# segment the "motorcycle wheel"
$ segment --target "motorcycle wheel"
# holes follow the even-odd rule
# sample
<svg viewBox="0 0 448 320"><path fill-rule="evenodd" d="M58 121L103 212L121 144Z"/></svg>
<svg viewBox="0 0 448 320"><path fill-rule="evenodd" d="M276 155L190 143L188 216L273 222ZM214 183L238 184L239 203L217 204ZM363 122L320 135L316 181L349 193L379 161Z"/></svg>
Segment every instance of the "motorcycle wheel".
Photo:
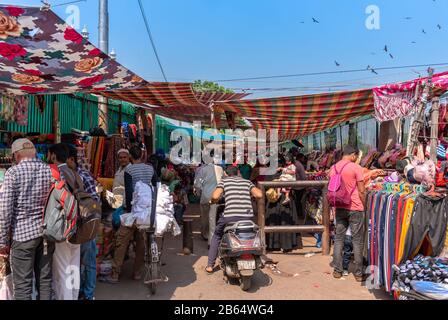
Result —
<svg viewBox="0 0 448 320"><path fill-rule="evenodd" d="M248 291L250 289L251 285L251 277L249 276L242 276L240 280L240 286L243 291Z"/></svg>

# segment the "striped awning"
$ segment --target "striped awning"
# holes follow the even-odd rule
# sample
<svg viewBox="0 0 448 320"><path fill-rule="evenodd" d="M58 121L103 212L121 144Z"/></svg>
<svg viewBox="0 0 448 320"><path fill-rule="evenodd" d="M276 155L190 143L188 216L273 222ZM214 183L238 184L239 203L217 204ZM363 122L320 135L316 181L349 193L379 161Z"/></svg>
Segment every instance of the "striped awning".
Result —
<svg viewBox="0 0 448 320"><path fill-rule="evenodd" d="M218 102L225 102L229 101L240 100L248 96L250 94L246 93L233 93L211 92L196 92L195 94L199 101L204 104L206 105L210 105L211 103Z"/></svg>
<svg viewBox="0 0 448 320"><path fill-rule="evenodd" d="M282 141L293 139L305 136L331 128L356 117L368 115L374 113L372 89L355 91L299 96L275 98L251 100L246 100L217 103L216 107L222 111L230 111L246 118L252 124L255 129L277 129L279 134L279 139Z"/></svg>
<svg viewBox="0 0 448 320"><path fill-rule="evenodd" d="M210 105L215 102L222 101L238 100L249 95L245 93L219 93L197 92L194 91L191 83L175 83L154 82L147 83L141 87L128 90L118 90L102 92L100 94L108 98L125 101L138 105L159 115L178 120L187 122L200 121L210 123L211 111Z"/></svg>

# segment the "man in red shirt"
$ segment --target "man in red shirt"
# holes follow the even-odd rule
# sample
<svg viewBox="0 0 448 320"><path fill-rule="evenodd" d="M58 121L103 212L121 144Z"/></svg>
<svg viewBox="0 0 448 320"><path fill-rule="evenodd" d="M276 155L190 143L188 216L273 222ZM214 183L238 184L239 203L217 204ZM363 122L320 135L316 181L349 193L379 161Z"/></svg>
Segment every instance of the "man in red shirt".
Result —
<svg viewBox="0 0 448 320"><path fill-rule="evenodd" d="M352 235L353 249L355 261L355 270L354 274L357 281L362 282L364 278L363 271L364 222L365 220L364 215L366 200L366 191L363 176L362 167L355 163L359 155L359 150L347 145L343 151L343 159L330 169L330 177L336 174L335 170L341 174L342 181L342 185L352 197L350 203L346 208L336 208L336 233L334 247L333 259L334 271L333 276L341 279L343 271L343 249L345 236L348 228L350 228Z"/></svg>

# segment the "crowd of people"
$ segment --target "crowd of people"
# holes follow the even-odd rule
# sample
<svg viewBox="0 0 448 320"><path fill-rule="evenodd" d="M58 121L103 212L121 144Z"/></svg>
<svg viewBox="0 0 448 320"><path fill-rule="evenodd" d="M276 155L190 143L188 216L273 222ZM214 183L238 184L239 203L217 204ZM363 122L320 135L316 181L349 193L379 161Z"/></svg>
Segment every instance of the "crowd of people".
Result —
<svg viewBox="0 0 448 320"><path fill-rule="evenodd" d="M15 300L30 300L36 293L36 298L42 300L94 300L97 275L96 257L97 251L95 239L81 244L73 244L68 241L56 242L47 241L43 236L42 213L47 211L47 197L57 181L65 181L71 192L76 193L79 188L74 181L82 181L82 190L90 195L99 204L105 199L119 221L120 214L131 212L135 187L138 181L155 188L159 179L168 184L173 198L175 217L180 225L190 200L185 183L191 186L200 203L201 236L208 244L209 252L208 273L213 271L219 243L225 226L229 221L254 218L253 198L258 199L263 196L256 186L259 181L307 181L307 157L294 148L287 152L283 149L279 156L279 169L271 176L261 175L261 169L267 166L258 162L253 167L246 163L223 166L212 163L201 165L195 172L194 178L175 167L160 154L153 155L146 162L140 145L118 151L119 167L114 178L112 192L103 199L97 191L97 183L89 172L78 165L78 151L73 145L57 144L49 147L47 164L38 159L34 145L28 139L20 139L13 142L12 149L15 165L7 171L0 195L0 255L10 260ZM348 146L344 148L343 157L329 172L330 177L340 175L344 186L348 191L350 200L346 207L337 209L335 217L334 277L339 278L348 273L348 265L352 250L355 257L355 276L357 280L362 279L363 223L363 215L365 203L365 191L362 168L355 163L358 158L358 151ZM122 225L118 222L113 250L112 273L103 280L113 285L120 281L121 270L129 250L130 244L134 244L135 258L133 270L133 280L140 280L144 261L144 237L135 224L131 226ZM303 212L301 200L305 190L284 188L276 192L284 196L278 199L279 204ZM224 214L218 217L218 201L224 193L226 199Z"/></svg>
<svg viewBox="0 0 448 320"><path fill-rule="evenodd" d="M101 208L101 195L97 192L98 184L89 172L78 165L78 151L74 146L62 143L51 146L48 151L46 163L38 158L35 146L27 139L18 139L12 145L14 164L6 173L0 194L0 255L10 266L12 277L14 300L92 300L95 296L97 273L96 257L97 249L95 239L81 244L73 244L68 241L54 242L44 237L43 215L61 208L48 208L51 203L48 199L54 187L63 181L69 192L76 196L80 190L89 195ZM158 178L155 167L142 161L143 153L140 146L133 146L129 149L122 149L118 152L119 166L114 179L112 192L113 196L107 199L111 207L122 212L131 212L134 187L138 181L155 186ZM119 281L121 267L127 253L130 241L136 240L134 274L135 281L141 279L144 253L143 235L134 227L120 226L117 232L114 251L112 274L106 280L112 284Z"/></svg>

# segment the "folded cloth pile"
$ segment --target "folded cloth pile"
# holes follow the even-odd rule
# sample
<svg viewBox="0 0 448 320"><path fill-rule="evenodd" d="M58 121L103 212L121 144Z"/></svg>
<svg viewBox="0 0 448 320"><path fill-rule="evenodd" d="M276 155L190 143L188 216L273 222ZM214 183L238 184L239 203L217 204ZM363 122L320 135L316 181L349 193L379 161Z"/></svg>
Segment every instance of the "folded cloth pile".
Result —
<svg viewBox="0 0 448 320"><path fill-rule="evenodd" d="M140 181L138 181L135 186L133 195L132 206L132 212L133 218L135 218L138 225L151 225L151 220L150 222L151 217L152 199L152 195L153 191L151 187L144 183Z"/></svg>
<svg viewBox="0 0 448 320"><path fill-rule="evenodd" d="M436 290L440 290L440 285L448 286L448 259L440 259L428 257L424 257L423 255L419 255L412 261L409 260L399 266L394 265L393 267L395 272L395 281L393 285L393 290L401 292L410 292L413 290L423 294L430 291L428 283L423 287L415 282L429 282L434 284L433 289Z"/></svg>

